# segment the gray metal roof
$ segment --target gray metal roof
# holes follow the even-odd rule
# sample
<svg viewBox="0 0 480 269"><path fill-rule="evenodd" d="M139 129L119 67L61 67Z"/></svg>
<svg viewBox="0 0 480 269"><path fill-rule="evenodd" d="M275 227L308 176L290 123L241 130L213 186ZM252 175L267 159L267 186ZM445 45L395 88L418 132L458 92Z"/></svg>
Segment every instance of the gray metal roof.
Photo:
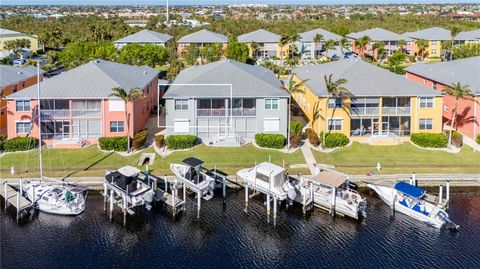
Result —
<svg viewBox="0 0 480 269"><path fill-rule="evenodd" d="M374 28L363 31L352 33L351 33L346 36L353 39L357 39L366 36L370 37L373 41L397 41L403 39L402 36L396 33L380 28Z"/></svg>
<svg viewBox="0 0 480 269"><path fill-rule="evenodd" d="M32 77L37 75L37 70L34 66L30 66L18 67L6 65L0 65L0 88L14 84ZM44 70L40 70L41 73L44 73Z"/></svg>
<svg viewBox="0 0 480 269"><path fill-rule="evenodd" d="M230 97L230 85L218 85L221 84L232 84L232 95L236 97L288 97L289 95L282 87L281 83L272 71L260 66L246 64L231 60L223 60L204 65L194 66L181 71L164 96L164 98L203 97ZM206 85L194 85L197 84L211 84L210 86Z"/></svg>
<svg viewBox="0 0 480 269"><path fill-rule="evenodd" d="M415 39L422 39L434 41L451 40L451 31L443 28L437 27L433 27L431 28L430 28L408 33L408 36Z"/></svg>
<svg viewBox="0 0 480 269"><path fill-rule="evenodd" d="M208 30L203 29L203 30L198 31L185 36L184 36L177 41L180 43L226 43L228 42L228 38L224 35L212 32Z"/></svg>
<svg viewBox="0 0 480 269"><path fill-rule="evenodd" d="M327 91L324 79L325 75L333 74L332 80L336 80L342 78L348 81L345 85L352 95L357 97L380 96L436 96L442 95L439 92L409 80L404 77L358 59L346 59L328 63L313 65L307 65L296 68L292 71L302 80L308 79L306 86L313 91L318 96L327 96Z"/></svg>
<svg viewBox="0 0 480 269"><path fill-rule="evenodd" d="M463 31L459 33L458 34L454 39L456 41L471 41L476 40L480 41L480 29L476 29L478 30L467 31Z"/></svg>
<svg viewBox="0 0 480 269"><path fill-rule="evenodd" d="M128 90L135 87L144 88L154 77L158 76L158 71L147 66L138 67L124 64L97 59L70 70L54 77L45 80L40 83L41 95L42 98L107 98L111 92L112 88L119 87ZM23 90L7 96L8 99L23 98L37 98L37 86L32 86Z"/></svg>
<svg viewBox="0 0 480 269"><path fill-rule="evenodd" d="M242 43L256 42L259 43L278 43L281 37L281 36L263 29L260 29L255 31L238 36L238 41Z"/></svg>
<svg viewBox="0 0 480 269"><path fill-rule="evenodd" d="M15 31L7 29L1 28L0 29L0 37L13 36L34 36L32 35L31 35Z"/></svg>
<svg viewBox="0 0 480 269"><path fill-rule="evenodd" d="M471 90L476 94L480 94L480 56L467 58L447 62L443 62L432 64L424 64L418 63L406 68L406 71L438 82L447 85L451 85L454 83L460 82L464 85L469 85Z"/></svg>
<svg viewBox="0 0 480 269"><path fill-rule="evenodd" d="M167 34L164 34L146 29L144 30L143 30L127 36L118 40L114 41L114 43L165 43L172 39L173 37Z"/></svg>
<svg viewBox="0 0 480 269"><path fill-rule="evenodd" d="M301 41L304 42L312 42L314 41L314 37L318 34L322 35L322 39L325 41L326 40L332 39L333 40L338 41L343 37L323 29L319 28L316 29L312 30L306 32L300 33Z"/></svg>

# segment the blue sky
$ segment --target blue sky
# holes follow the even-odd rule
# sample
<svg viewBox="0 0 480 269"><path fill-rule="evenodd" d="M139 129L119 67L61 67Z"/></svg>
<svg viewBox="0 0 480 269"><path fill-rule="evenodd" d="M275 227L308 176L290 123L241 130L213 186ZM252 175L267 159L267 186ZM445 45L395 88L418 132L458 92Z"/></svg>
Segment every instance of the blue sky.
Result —
<svg viewBox="0 0 480 269"><path fill-rule="evenodd" d="M390 3L460 3L478 3L478 0L463 0L457 1L453 0L435 0L433 1L419 0L344 0L170 0L171 5L183 5L187 4L198 5L204 4L206 5L215 4L243 4L247 3L260 4L351 4ZM46 5L50 4L63 5L164 5L167 0L1 0L2 5Z"/></svg>

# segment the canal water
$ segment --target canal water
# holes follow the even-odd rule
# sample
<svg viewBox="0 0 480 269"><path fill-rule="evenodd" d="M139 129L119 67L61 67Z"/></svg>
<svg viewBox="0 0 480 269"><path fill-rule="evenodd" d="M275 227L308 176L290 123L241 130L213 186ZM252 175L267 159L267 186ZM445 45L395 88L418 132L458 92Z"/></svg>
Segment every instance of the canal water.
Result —
<svg viewBox="0 0 480 269"><path fill-rule="evenodd" d="M89 193L86 211L77 217L60 217L41 213L33 215L18 225L11 214L0 213L1 235L0 247L1 253L0 268L312 268L480 268L480 190L455 192L451 196L450 218L461 226L459 232L441 231L398 214L390 220L390 210L379 198L366 191L368 205L367 217L360 222L339 217L334 218L317 209L307 217L302 216L300 206L280 211L276 227L266 222L266 211L260 198L251 199L248 214L244 213L243 191L229 190L226 205L220 195L202 204L201 218L197 221L194 199L188 200L187 211L175 220L160 207L136 216L128 217L126 227L122 227L122 213L117 211L111 224L103 210L102 197L97 193Z"/></svg>

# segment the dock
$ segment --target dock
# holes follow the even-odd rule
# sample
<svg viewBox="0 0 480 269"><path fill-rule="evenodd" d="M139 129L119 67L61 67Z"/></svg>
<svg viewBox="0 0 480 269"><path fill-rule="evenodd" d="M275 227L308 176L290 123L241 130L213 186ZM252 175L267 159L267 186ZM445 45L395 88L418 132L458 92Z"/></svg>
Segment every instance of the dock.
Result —
<svg viewBox="0 0 480 269"><path fill-rule="evenodd" d="M31 208L34 204L24 197L22 191L21 186L20 188L16 188L11 185L7 182L4 182L3 186L3 190L0 192L0 196L2 196L4 200L5 204L4 209L6 210L8 207L10 205L14 207L16 211L16 220L18 221L20 217L22 212L26 211ZM19 186L23 185L22 184L20 179L20 181Z"/></svg>

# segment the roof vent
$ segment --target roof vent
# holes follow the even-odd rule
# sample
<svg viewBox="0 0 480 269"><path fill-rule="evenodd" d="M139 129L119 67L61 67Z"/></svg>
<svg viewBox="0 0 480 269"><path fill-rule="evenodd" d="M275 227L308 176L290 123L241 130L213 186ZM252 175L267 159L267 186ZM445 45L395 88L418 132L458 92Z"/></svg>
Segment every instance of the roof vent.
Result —
<svg viewBox="0 0 480 269"><path fill-rule="evenodd" d="M147 71L145 70L144 69L143 74L147 74Z"/></svg>
<svg viewBox="0 0 480 269"><path fill-rule="evenodd" d="M93 62L98 64L99 62L100 64L100 60L98 59L94 60L93 61Z"/></svg>
<svg viewBox="0 0 480 269"><path fill-rule="evenodd" d="M22 71L18 71L18 75L20 75L24 73Z"/></svg>

